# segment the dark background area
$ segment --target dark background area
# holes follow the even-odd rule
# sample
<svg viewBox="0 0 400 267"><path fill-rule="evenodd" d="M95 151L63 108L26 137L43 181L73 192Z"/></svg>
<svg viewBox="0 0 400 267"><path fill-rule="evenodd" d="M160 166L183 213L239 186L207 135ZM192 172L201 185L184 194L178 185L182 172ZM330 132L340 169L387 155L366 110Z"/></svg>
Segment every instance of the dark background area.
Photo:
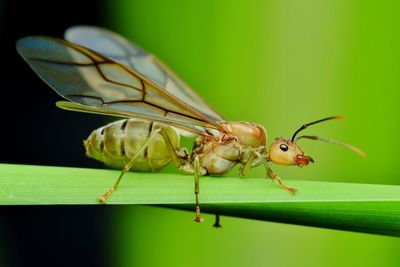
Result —
<svg viewBox="0 0 400 267"><path fill-rule="evenodd" d="M95 167L100 165L85 157L82 141L94 129L102 125L101 120L90 115L67 112L57 109L54 103L61 98L39 79L17 53L15 47L16 40L27 35L47 35L61 37L67 27L78 24L86 24L101 25L101 1L20 1L11 0L3 2L0 26L1 34L1 50L3 54L3 63L0 112L1 116L0 147L0 163L53 165L78 166ZM108 247L112 245L108 239L112 211L111 207L63 206L14 206L16 207L0 207L0 249L2 249L0 264L7 266L108 266ZM74 126L80 127L78 132Z"/></svg>

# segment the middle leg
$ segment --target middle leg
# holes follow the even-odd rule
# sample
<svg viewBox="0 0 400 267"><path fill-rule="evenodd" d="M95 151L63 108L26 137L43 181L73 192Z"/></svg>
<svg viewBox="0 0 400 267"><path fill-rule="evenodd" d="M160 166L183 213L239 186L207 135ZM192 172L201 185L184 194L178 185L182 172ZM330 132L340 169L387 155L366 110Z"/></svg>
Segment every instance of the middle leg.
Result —
<svg viewBox="0 0 400 267"><path fill-rule="evenodd" d="M198 156L195 156L193 162L190 161L186 151L179 150L186 155L179 155L175 148L173 147L168 135L164 132L160 132L166 143L171 155L171 157L177 168L186 172L194 174L195 188L194 186L195 200L195 207L196 215L194 220L197 222L202 222L205 220L201 216L200 212L199 201L199 177L204 174L200 165L200 161Z"/></svg>
<svg viewBox="0 0 400 267"><path fill-rule="evenodd" d="M195 186L194 190L195 196L196 205L195 203L196 214L195 221L198 222L203 222L204 220L205 219L201 218L199 203L199 178L201 174L200 171L200 161L198 156L195 156L194 161L194 174Z"/></svg>

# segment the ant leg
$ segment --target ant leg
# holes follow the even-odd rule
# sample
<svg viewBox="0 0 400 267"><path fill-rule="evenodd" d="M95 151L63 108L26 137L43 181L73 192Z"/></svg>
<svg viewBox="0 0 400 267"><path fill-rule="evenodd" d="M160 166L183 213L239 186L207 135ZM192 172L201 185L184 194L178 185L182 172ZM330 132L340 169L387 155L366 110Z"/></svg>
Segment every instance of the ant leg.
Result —
<svg viewBox="0 0 400 267"><path fill-rule="evenodd" d="M213 227L217 228L221 228L222 227L220 223L220 215L221 214L217 213L215 215L215 222L213 226Z"/></svg>
<svg viewBox="0 0 400 267"><path fill-rule="evenodd" d="M118 187L125 173L127 172L133 167L134 163L138 156L142 154L144 150L145 150L156 135L156 134L160 132L161 130L162 129L158 128L153 131L148 139L138 151L135 156L133 156L130 160L124 167L120 175L112 188L111 188L102 195L99 199L100 203L105 203L107 199Z"/></svg>
<svg viewBox="0 0 400 267"><path fill-rule="evenodd" d="M172 160L175 164L177 168L186 172L189 172L194 174L195 185L194 189L196 205L196 216L194 220L197 222L201 222L205 220L200 216L199 198L199 178L202 174L200 169L201 169L199 158L198 156L195 156L194 160L192 165L188 160L188 155L182 156L178 156L177 152L173 146L167 133L163 131L161 133L169 150Z"/></svg>
<svg viewBox="0 0 400 267"><path fill-rule="evenodd" d="M250 154L250 155L248 159L245 163L241 165L239 173L240 176L245 176L249 170L253 167L253 163L257 156L254 151Z"/></svg>
<svg viewBox="0 0 400 267"><path fill-rule="evenodd" d="M266 160L262 157L262 155L256 152L260 160L262 160L263 163L266 168L267 173L268 177L272 179L273 181L276 180L277 180L281 187L288 192L292 194L296 194L294 193L298 190L297 189L287 186L279 176L273 172L273 171Z"/></svg>
<svg viewBox="0 0 400 267"><path fill-rule="evenodd" d="M170 139L168 135L165 131L161 131L160 135L161 134L166 144L173 162L174 162L177 169L180 169L182 165L186 162L187 162L186 154L184 158L179 158L176 150L172 144Z"/></svg>
<svg viewBox="0 0 400 267"><path fill-rule="evenodd" d="M200 214L199 199L199 176L201 175L200 170L200 161L198 156L195 156L194 161L194 174L195 186L194 190L196 203L196 215L195 220L196 222L200 222L204 221L203 217L202 219Z"/></svg>
<svg viewBox="0 0 400 267"><path fill-rule="evenodd" d="M279 184L280 184L283 189L292 194L296 194L294 193L298 190L297 189L290 187L284 184L284 183L280 177L276 174L273 171L268 165L265 165L267 169L267 174L271 179L276 180L277 180Z"/></svg>

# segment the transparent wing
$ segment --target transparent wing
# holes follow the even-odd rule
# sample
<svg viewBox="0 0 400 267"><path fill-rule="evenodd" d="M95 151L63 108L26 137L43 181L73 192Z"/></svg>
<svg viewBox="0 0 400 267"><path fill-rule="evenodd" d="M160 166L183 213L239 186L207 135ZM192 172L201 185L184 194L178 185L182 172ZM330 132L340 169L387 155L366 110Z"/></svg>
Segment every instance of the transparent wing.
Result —
<svg viewBox="0 0 400 267"><path fill-rule="evenodd" d="M202 113L211 120L216 121L220 121L224 119L203 101L200 97L160 60L153 55L145 51L135 44L127 40L121 36L108 30L91 26L76 26L68 29L65 33L65 39L93 50L103 55L129 67L133 69L154 82L181 100Z"/></svg>
<svg viewBox="0 0 400 267"><path fill-rule="evenodd" d="M63 101L56 102L57 107L67 110L72 111L88 113L103 115L113 116L127 118L131 118L133 117L137 118L141 118L151 120L155 120L148 116L139 113L134 115L130 112L126 112L122 110L114 110L106 108L99 106L94 107L72 102ZM174 126L175 129L182 129L182 131L178 131L180 135L189 136L193 136L193 134L202 135L206 135L204 128L199 126L189 125L185 123L180 123L175 121L171 121L166 119L167 120L157 120L157 121L169 123L167 124Z"/></svg>
<svg viewBox="0 0 400 267"><path fill-rule="evenodd" d="M127 66L118 63L87 48L60 39L47 37L26 37L17 41L17 50L39 76L63 97L72 102L70 106L63 104L58 106L71 110L126 117L138 117L156 121L169 123L198 134L205 134L205 128L212 128L223 131L220 125L172 95Z"/></svg>

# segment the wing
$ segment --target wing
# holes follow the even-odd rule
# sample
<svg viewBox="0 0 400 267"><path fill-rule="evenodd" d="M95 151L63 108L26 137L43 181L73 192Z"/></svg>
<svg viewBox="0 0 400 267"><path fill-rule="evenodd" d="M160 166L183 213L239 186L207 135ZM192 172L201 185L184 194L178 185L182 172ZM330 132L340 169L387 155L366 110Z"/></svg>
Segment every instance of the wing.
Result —
<svg viewBox="0 0 400 267"><path fill-rule="evenodd" d="M225 131L220 125L166 91L157 84L147 79L140 74L126 66L118 63L85 47L60 39L48 37L24 37L17 42L17 50L38 75L57 92L63 97L75 104L69 106L61 104L59 106L72 110L109 115L127 117L136 117L173 124L173 125L198 134L206 135L205 128L210 128Z"/></svg>
<svg viewBox="0 0 400 267"><path fill-rule="evenodd" d="M65 39L93 50L103 55L129 67L138 72L175 96L185 103L191 106L202 113L209 119L215 121L220 121L224 119L219 114L206 104L206 102L199 96L160 60L153 55L145 51L135 44L130 42L121 36L108 30L91 26L76 26L68 29L65 33Z"/></svg>

